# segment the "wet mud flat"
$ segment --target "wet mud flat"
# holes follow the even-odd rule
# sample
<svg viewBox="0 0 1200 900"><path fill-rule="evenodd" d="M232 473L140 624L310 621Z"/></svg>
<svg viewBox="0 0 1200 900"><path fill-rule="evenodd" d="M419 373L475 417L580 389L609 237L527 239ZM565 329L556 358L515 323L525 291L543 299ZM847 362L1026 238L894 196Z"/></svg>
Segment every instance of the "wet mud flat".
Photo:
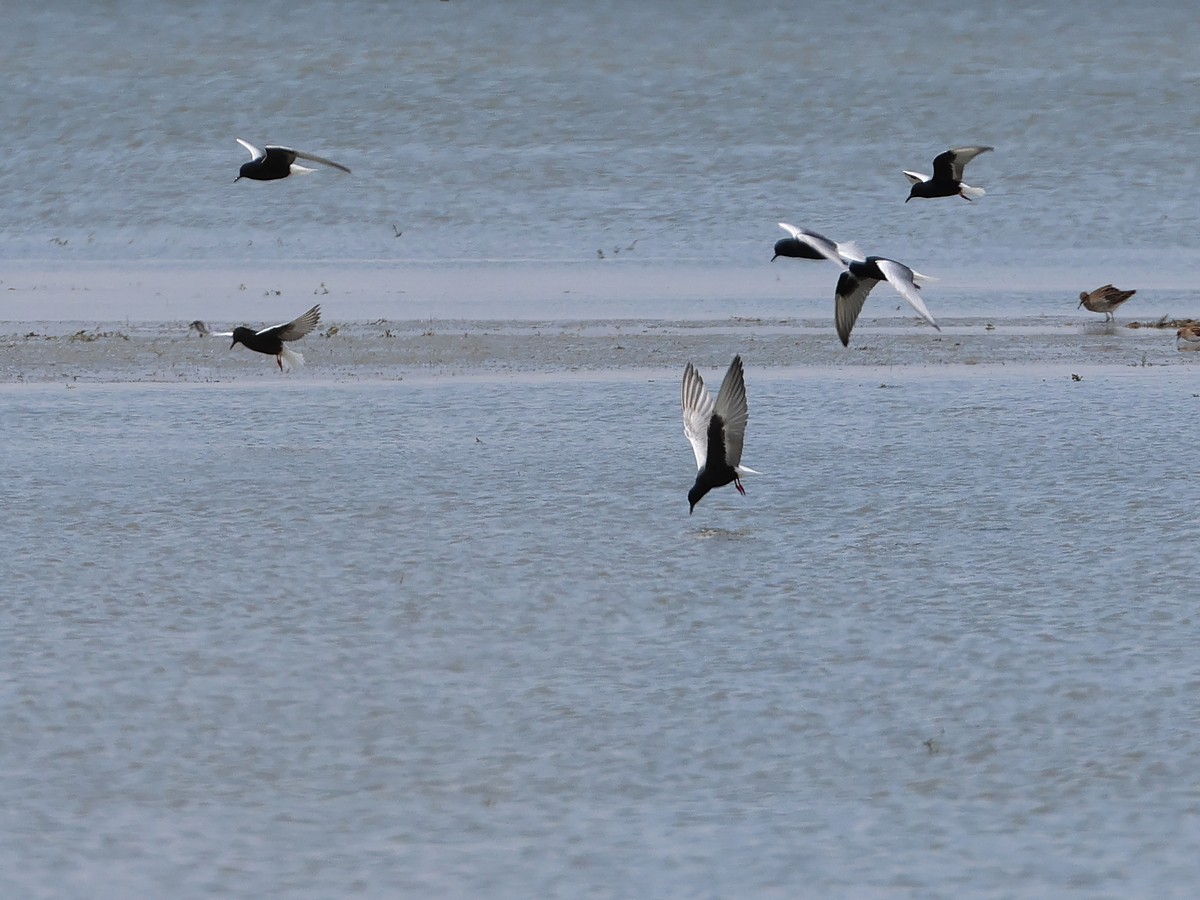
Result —
<svg viewBox="0 0 1200 900"><path fill-rule="evenodd" d="M741 353L750 368L850 369L880 367L1011 366L1015 367L1100 366L1139 367L1200 365L1199 355L1178 352L1172 330L1103 326L1074 318L1013 320L1000 324L980 319L946 319L939 332L904 317L863 318L848 348L842 348L827 320L743 318L721 321L603 320L542 322L498 320L323 321L315 332L293 346L305 356L305 367L286 374L277 369L274 358L229 345L229 337L201 336L186 322L0 322L0 383L97 382L230 382L285 378L340 381L640 370L681 370L688 360L704 366L719 366Z"/></svg>

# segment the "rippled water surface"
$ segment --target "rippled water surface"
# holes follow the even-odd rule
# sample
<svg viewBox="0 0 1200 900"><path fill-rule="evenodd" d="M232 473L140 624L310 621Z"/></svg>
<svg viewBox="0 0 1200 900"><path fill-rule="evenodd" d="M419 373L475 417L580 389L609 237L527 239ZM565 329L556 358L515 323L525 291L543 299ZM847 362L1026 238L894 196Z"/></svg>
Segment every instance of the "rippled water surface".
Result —
<svg viewBox="0 0 1200 900"><path fill-rule="evenodd" d="M26 387L0 393L5 432L6 586L0 627L7 649L0 784L7 799L0 869L13 896L237 895L671 895L1174 893L1196 875L1197 626L1188 566L1199 532L1189 490L1196 380L1185 370L1128 368L1070 378L1066 372L750 374L752 413L746 462L763 471L742 499L726 488L686 515L691 458L678 423L674 377L523 377L423 383Z"/></svg>
<svg viewBox="0 0 1200 900"><path fill-rule="evenodd" d="M589 260L598 256L762 264L784 218L907 260L933 276L994 266L1128 264L1158 252L1144 274L1184 267L1195 275L1196 204L1200 22L1191 3L1113 3L1087 13L1031 0L968 7L940 0L916 10L868 0L854 5L719 4L702 11L684 2L444 3L317 2L300 9L285 1L153 4L128 0L66 12L58 2L14 8L6 26L17 49L0 60L6 88L0 107L14 140L0 182L9 215L0 231L0 255L67 265L90 259L197 260L253 266L267 260ZM927 170L936 152L968 142L997 147L970 165L970 181L989 190L985 201L903 202L909 188L901 169ZM267 184L232 181L245 155L236 137L319 152L353 168Z"/></svg>

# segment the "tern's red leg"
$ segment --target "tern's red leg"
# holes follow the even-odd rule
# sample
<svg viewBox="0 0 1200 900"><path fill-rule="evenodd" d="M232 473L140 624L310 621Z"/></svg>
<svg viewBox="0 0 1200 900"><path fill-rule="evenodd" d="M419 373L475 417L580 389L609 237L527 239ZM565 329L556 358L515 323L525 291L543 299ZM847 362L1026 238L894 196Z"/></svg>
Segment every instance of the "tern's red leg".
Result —
<svg viewBox="0 0 1200 900"><path fill-rule="evenodd" d="M735 477L734 482L736 488L741 495L745 496L746 492L739 478Z"/></svg>
<svg viewBox="0 0 1200 900"><path fill-rule="evenodd" d="M282 372L282 363L281 354L277 354L277 364L281 372Z"/></svg>

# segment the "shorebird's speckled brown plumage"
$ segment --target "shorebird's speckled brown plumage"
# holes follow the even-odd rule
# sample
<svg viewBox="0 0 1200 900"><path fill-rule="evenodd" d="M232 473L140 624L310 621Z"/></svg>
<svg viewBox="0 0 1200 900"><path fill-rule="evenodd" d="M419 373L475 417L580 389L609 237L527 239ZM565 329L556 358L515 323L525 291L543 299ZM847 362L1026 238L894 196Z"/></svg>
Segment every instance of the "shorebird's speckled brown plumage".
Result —
<svg viewBox="0 0 1200 900"><path fill-rule="evenodd" d="M1185 325L1177 330L1177 349L1183 351L1200 351L1200 325Z"/></svg>
<svg viewBox="0 0 1200 900"><path fill-rule="evenodd" d="M1111 284L1107 284L1090 292L1081 292L1079 306L1084 307L1090 311L1105 314L1105 322L1114 319L1114 310L1135 294L1136 290L1124 291L1116 288Z"/></svg>

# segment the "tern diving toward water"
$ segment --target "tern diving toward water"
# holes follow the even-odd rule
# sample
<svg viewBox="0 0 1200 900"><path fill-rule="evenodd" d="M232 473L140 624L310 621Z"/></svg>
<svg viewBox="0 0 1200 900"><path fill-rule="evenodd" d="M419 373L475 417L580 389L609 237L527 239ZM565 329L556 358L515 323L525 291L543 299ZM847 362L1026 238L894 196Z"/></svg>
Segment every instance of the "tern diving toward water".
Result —
<svg viewBox="0 0 1200 900"><path fill-rule="evenodd" d="M335 168L348 174L352 171L347 167L326 158L284 147L268 145L262 150L240 138L236 138L237 142L250 152L252 159L241 166L235 181L245 178L264 181L281 179L293 174L309 173L317 170L296 164L297 158L318 163Z"/></svg>
<svg viewBox="0 0 1200 900"><path fill-rule="evenodd" d="M946 150L933 159L933 176L907 170L903 172L912 185L909 195L905 202L914 198L938 198L958 195L969 201L981 197L986 193L983 188L969 186L962 182L965 166L979 154L993 150L991 146L970 146Z"/></svg>
<svg viewBox="0 0 1200 900"><path fill-rule="evenodd" d="M748 412L741 356L735 356L725 375L715 403L698 372L689 361L686 367L681 385L681 404L684 430L696 457L698 473L688 496L691 514L699 500L712 489L733 483L740 494L746 495L739 476L759 473L740 465Z"/></svg>
<svg viewBox="0 0 1200 900"><path fill-rule="evenodd" d="M320 306L316 305L293 321L281 324L257 331L243 326L235 328L232 333L231 349L239 343L251 350L265 354L274 355L282 373L285 360L288 364L289 370L303 366L304 360L301 354L286 347L284 343L297 340L310 333L320 321Z"/></svg>
<svg viewBox="0 0 1200 900"><path fill-rule="evenodd" d="M838 335L844 346L848 346L851 331L871 290L881 281L887 281L910 303L917 313L936 329L941 330L918 293L920 280L934 280L894 260L877 256L864 257L853 243L838 244L820 234L783 223L779 226L793 235L793 239L818 254L818 258L828 259L844 267L835 289L835 324Z"/></svg>

